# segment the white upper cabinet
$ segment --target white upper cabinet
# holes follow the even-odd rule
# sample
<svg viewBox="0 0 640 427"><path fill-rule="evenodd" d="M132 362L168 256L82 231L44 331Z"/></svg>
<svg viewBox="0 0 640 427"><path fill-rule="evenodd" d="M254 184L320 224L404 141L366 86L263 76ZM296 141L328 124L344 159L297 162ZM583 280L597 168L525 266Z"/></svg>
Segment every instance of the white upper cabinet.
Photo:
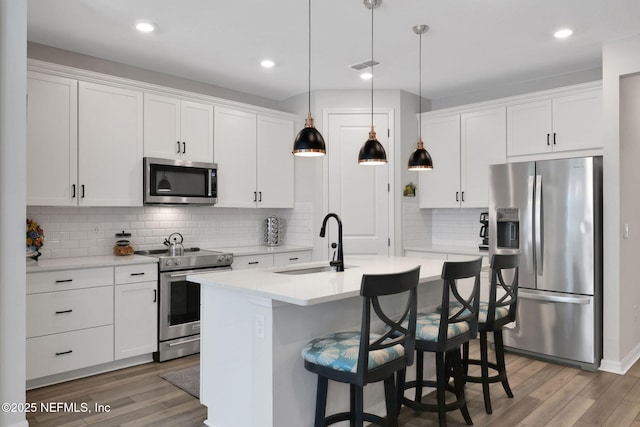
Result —
<svg viewBox="0 0 640 427"><path fill-rule="evenodd" d="M422 119L422 135L425 147L433 159L433 170L419 172L419 185L417 189L419 198L419 204L421 208L451 208L460 206L460 114L454 114L445 116Z"/></svg>
<svg viewBox="0 0 640 427"><path fill-rule="evenodd" d="M27 125L27 205L65 206L77 205L78 177L77 161L78 149L77 118L77 94L78 80L70 79L29 71L27 83L28 96Z"/></svg>
<svg viewBox="0 0 640 427"><path fill-rule="evenodd" d="M433 171L420 172L418 191L420 208L488 207L488 165L498 163L504 163L506 159L505 132L505 107L498 107L466 113L446 115L423 119L422 130L425 146L431 155L434 163Z"/></svg>
<svg viewBox="0 0 640 427"><path fill-rule="evenodd" d="M490 164L506 163L506 114L505 107L500 107L468 113L461 115L461 196L461 207L488 207L489 197L488 192L489 186L488 173Z"/></svg>
<svg viewBox="0 0 640 427"><path fill-rule="evenodd" d="M257 173L258 207L267 208L294 208L294 157L291 152L294 138L294 121L290 119L285 119L268 116L259 115L257 126Z"/></svg>
<svg viewBox="0 0 640 427"><path fill-rule="evenodd" d="M201 162L213 162L213 105L149 93L144 93L144 156Z"/></svg>
<svg viewBox="0 0 640 427"><path fill-rule="evenodd" d="M291 208L294 204L294 168L291 147L293 139L294 123L292 119L282 118L259 114L248 111L216 106L214 113L214 160L218 165L218 207L244 207Z"/></svg>
<svg viewBox="0 0 640 427"><path fill-rule="evenodd" d="M84 206L142 206L142 168L143 146L143 92L86 82L79 82L79 153L78 157L79 179L79 205Z"/></svg>
<svg viewBox="0 0 640 427"><path fill-rule="evenodd" d="M579 90L532 101L524 101L507 106L507 155L512 156L590 149L602 147L602 92L600 87L595 89Z"/></svg>

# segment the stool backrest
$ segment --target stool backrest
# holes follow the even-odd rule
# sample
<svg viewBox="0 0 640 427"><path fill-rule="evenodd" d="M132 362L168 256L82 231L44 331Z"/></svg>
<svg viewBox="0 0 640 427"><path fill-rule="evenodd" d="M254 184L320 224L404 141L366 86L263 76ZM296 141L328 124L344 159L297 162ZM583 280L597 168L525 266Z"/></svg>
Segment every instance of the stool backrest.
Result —
<svg viewBox="0 0 640 427"><path fill-rule="evenodd" d="M437 346L437 351L446 351L451 348L457 347L459 344L477 336L478 324L480 277L482 258L475 259L477 260L457 262L448 261L444 263L441 276L443 280L443 285L441 317L439 326ZM465 333L456 334L452 339L448 338L449 327L454 327L463 322L467 322L469 330ZM458 280L473 278L473 289L466 295L462 295L458 285Z"/></svg>
<svg viewBox="0 0 640 427"><path fill-rule="evenodd" d="M518 286L519 262L519 254L513 254L506 255L500 254L493 254L491 261L491 273L489 302L486 323L487 329L493 329L495 326L495 319L496 309L503 307L509 307L508 315L499 321L504 324L514 321L516 317ZM509 277L509 280L505 280L505 275Z"/></svg>
<svg viewBox="0 0 640 427"><path fill-rule="evenodd" d="M415 338L417 307L417 287L419 279L420 265L405 272L389 274L363 274L361 284L361 294L364 298L363 304L358 365L357 372L365 385L368 381L369 370L368 361L370 352L400 345L404 345L405 357L388 368L396 371L401 364L407 366L412 364L415 345ZM386 313L380 302L380 297L405 294L406 303L400 313L394 314ZM377 339L370 342L369 336L372 332L372 322L382 321L381 336Z"/></svg>

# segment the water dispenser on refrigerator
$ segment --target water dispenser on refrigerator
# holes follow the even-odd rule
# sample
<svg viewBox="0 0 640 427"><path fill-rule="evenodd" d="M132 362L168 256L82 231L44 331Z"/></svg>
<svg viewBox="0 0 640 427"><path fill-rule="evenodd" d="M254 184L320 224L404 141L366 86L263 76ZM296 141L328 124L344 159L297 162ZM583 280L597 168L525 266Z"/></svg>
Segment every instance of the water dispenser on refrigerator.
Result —
<svg viewBox="0 0 640 427"><path fill-rule="evenodd" d="M520 249L519 228L519 208L496 208L497 236L497 248L506 249Z"/></svg>

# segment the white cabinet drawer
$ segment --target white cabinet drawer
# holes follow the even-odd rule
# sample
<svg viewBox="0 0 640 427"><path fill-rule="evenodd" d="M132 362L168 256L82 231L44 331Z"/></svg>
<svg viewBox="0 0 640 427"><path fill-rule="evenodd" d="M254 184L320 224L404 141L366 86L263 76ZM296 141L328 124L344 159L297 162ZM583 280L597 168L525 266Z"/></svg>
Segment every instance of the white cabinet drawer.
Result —
<svg viewBox="0 0 640 427"><path fill-rule="evenodd" d="M252 255L234 256L232 267L235 270L253 268L267 268L273 266L273 254L261 254L259 255Z"/></svg>
<svg viewBox="0 0 640 427"><path fill-rule="evenodd" d="M299 251L297 252L290 252L274 253L274 266L283 266L300 263L309 262L311 261L311 251Z"/></svg>
<svg viewBox="0 0 640 427"><path fill-rule="evenodd" d="M112 325L27 339L26 350L27 359L26 366L27 380L38 378L63 372L87 367L113 361L113 329Z"/></svg>
<svg viewBox="0 0 640 427"><path fill-rule="evenodd" d="M86 288L104 286L113 284L113 267L53 271L37 273L31 273L27 274L26 284L27 294Z"/></svg>
<svg viewBox="0 0 640 427"><path fill-rule="evenodd" d="M99 326L113 324L113 286L105 286L107 287L91 288L67 291L27 295L27 338Z"/></svg>
<svg viewBox="0 0 640 427"><path fill-rule="evenodd" d="M115 285L151 281L157 281L157 263L151 264L132 265L115 267Z"/></svg>

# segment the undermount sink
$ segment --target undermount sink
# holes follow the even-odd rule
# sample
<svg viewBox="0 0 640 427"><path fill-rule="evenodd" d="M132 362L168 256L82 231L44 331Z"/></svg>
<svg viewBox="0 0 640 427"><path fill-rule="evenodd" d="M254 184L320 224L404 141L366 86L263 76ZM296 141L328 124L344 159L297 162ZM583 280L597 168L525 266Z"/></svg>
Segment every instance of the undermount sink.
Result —
<svg viewBox="0 0 640 427"><path fill-rule="evenodd" d="M322 266L307 267L287 269L276 271L274 273L293 275L299 275L310 274L314 273L335 271L335 267L324 265ZM343 267L346 269L357 267L352 265L347 265Z"/></svg>

